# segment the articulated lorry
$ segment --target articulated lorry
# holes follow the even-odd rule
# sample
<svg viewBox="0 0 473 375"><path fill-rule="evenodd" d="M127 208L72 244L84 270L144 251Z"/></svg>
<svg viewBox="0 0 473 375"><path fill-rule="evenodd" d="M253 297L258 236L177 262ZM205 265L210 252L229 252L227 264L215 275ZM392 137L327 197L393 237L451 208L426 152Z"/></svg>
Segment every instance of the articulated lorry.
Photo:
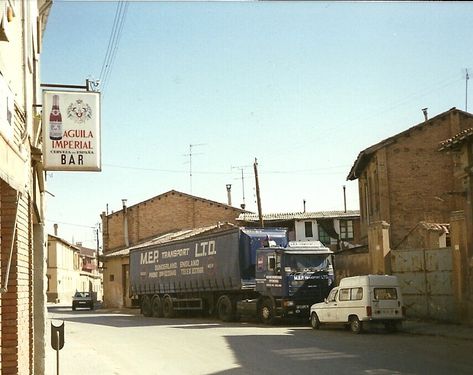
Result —
<svg viewBox="0 0 473 375"><path fill-rule="evenodd" d="M287 229L277 228L266 228L262 229L233 227L199 235L182 240L172 241L156 245L144 246L130 250L130 277L132 298L139 300L142 315L171 318L181 311L198 310L205 314L216 314L223 321L232 321L245 316L259 317L263 323L272 324L276 318L299 317L308 318L311 304L323 301L328 295L334 284L334 274L332 264L332 251L318 242L287 242Z"/></svg>

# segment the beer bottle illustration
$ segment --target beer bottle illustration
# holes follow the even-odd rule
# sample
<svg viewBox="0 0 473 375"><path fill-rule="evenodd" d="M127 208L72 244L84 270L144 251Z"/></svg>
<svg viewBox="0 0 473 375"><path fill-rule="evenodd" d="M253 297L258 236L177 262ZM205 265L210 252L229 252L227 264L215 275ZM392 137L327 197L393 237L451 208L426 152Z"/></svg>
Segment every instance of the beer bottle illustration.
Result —
<svg viewBox="0 0 473 375"><path fill-rule="evenodd" d="M59 95L53 95L53 103L49 119L49 138L52 140L61 140L63 135L62 117L59 106Z"/></svg>

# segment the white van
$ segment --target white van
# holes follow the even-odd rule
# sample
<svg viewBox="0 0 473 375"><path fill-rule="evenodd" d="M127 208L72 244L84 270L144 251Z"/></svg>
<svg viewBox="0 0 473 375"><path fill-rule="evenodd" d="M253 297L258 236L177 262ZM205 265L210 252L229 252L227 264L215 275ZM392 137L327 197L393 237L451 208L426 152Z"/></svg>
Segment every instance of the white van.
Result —
<svg viewBox="0 0 473 375"><path fill-rule="evenodd" d="M310 313L310 320L312 328L317 329L324 323L336 323L343 324L350 329L354 333L360 333L363 329L363 324L378 323L383 323L388 331L394 331L398 329L405 316L405 312L400 289L398 281L396 276L382 275L365 275L361 276L348 277L341 280L338 287L333 288L325 302L315 304L311 306Z"/></svg>

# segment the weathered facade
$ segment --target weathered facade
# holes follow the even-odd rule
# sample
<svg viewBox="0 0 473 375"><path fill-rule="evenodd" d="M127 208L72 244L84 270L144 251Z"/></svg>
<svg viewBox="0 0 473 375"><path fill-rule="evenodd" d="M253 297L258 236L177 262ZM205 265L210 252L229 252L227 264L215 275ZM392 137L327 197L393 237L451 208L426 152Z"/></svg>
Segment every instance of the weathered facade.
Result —
<svg viewBox="0 0 473 375"><path fill-rule="evenodd" d="M45 334L45 246L43 201L44 193L44 176L41 163L41 129L39 120L41 97L39 71L42 32L46 23L48 12L52 2L48 0L5 0L0 2L0 190L0 374L40 374L44 372Z"/></svg>
<svg viewBox="0 0 473 375"><path fill-rule="evenodd" d="M359 179L359 190L361 225L361 235L364 243L368 243L368 231L371 224L384 221L390 225L390 244L391 249L402 248L406 236L422 221L437 223L448 223L452 212L463 207L464 197L458 182L454 178L454 159L445 153L438 152L439 143L463 130L473 126L473 115L454 108L423 122L362 151L355 162L348 176L349 180Z"/></svg>
<svg viewBox="0 0 473 375"><path fill-rule="evenodd" d="M453 274L453 288L458 317L460 321L473 324L473 180L472 176L473 168L473 128L469 128L443 141L440 145L439 152L449 154L454 160L454 178L460 185L460 193L464 194L465 198L463 206L459 211L453 212L451 218L451 230L452 234L451 239L453 268L455 271Z"/></svg>
<svg viewBox="0 0 473 375"><path fill-rule="evenodd" d="M236 219L244 210L224 204L172 190L132 206L128 207L124 205L122 210L108 215L102 214L103 235L104 269L103 279L104 289L104 306L109 307L116 307L129 306L130 302L128 290L129 286L129 271L128 248L160 235L178 231L182 229L189 229L208 226L221 222L228 222L236 224Z"/></svg>
<svg viewBox="0 0 473 375"><path fill-rule="evenodd" d="M102 297L102 278L97 265L97 258L94 250L71 244L64 240L56 236L48 235L47 277L47 301L50 302L71 305L73 294L77 291L84 291L93 292L100 301Z"/></svg>

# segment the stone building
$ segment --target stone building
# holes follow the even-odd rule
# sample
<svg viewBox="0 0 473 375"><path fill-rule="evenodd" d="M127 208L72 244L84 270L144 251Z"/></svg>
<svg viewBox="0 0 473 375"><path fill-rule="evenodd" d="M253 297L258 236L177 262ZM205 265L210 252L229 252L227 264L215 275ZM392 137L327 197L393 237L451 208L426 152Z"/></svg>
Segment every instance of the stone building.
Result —
<svg viewBox="0 0 473 375"><path fill-rule="evenodd" d="M385 222L389 225L390 249L402 248L409 233L416 228L420 221L443 224L449 222L451 212L463 207L464 198L458 181L454 179L454 159L448 154L438 152L440 142L451 137L463 130L473 126L473 115L454 108L448 111L426 120L402 132L380 142L360 152L347 178L359 181L359 192L361 224L361 240L367 245L369 227L375 223Z"/></svg>
<svg viewBox="0 0 473 375"><path fill-rule="evenodd" d="M103 260L104 264L103 283L104 295L103 299L105 307L114 307L131 306L129 295L129 248L153 238L164 234L178 231L184 229L192 229L216 224L220 222L226 222L237 224L236 218L245 211L231 206L173 190L131 206L127 207L124 201L122 210L109 214L102 213L103 243Z"/></svg>
<svg viewBox="0 0 473 375"><path fill-rule="evenodd" d="M8 0L0 2L0 284L0 374L44 374L45 334L45 246L43 201L44 193L44 175L41 162L41 143L40 108L41 98L39 68L42 35L52 0Z"/></svg>

